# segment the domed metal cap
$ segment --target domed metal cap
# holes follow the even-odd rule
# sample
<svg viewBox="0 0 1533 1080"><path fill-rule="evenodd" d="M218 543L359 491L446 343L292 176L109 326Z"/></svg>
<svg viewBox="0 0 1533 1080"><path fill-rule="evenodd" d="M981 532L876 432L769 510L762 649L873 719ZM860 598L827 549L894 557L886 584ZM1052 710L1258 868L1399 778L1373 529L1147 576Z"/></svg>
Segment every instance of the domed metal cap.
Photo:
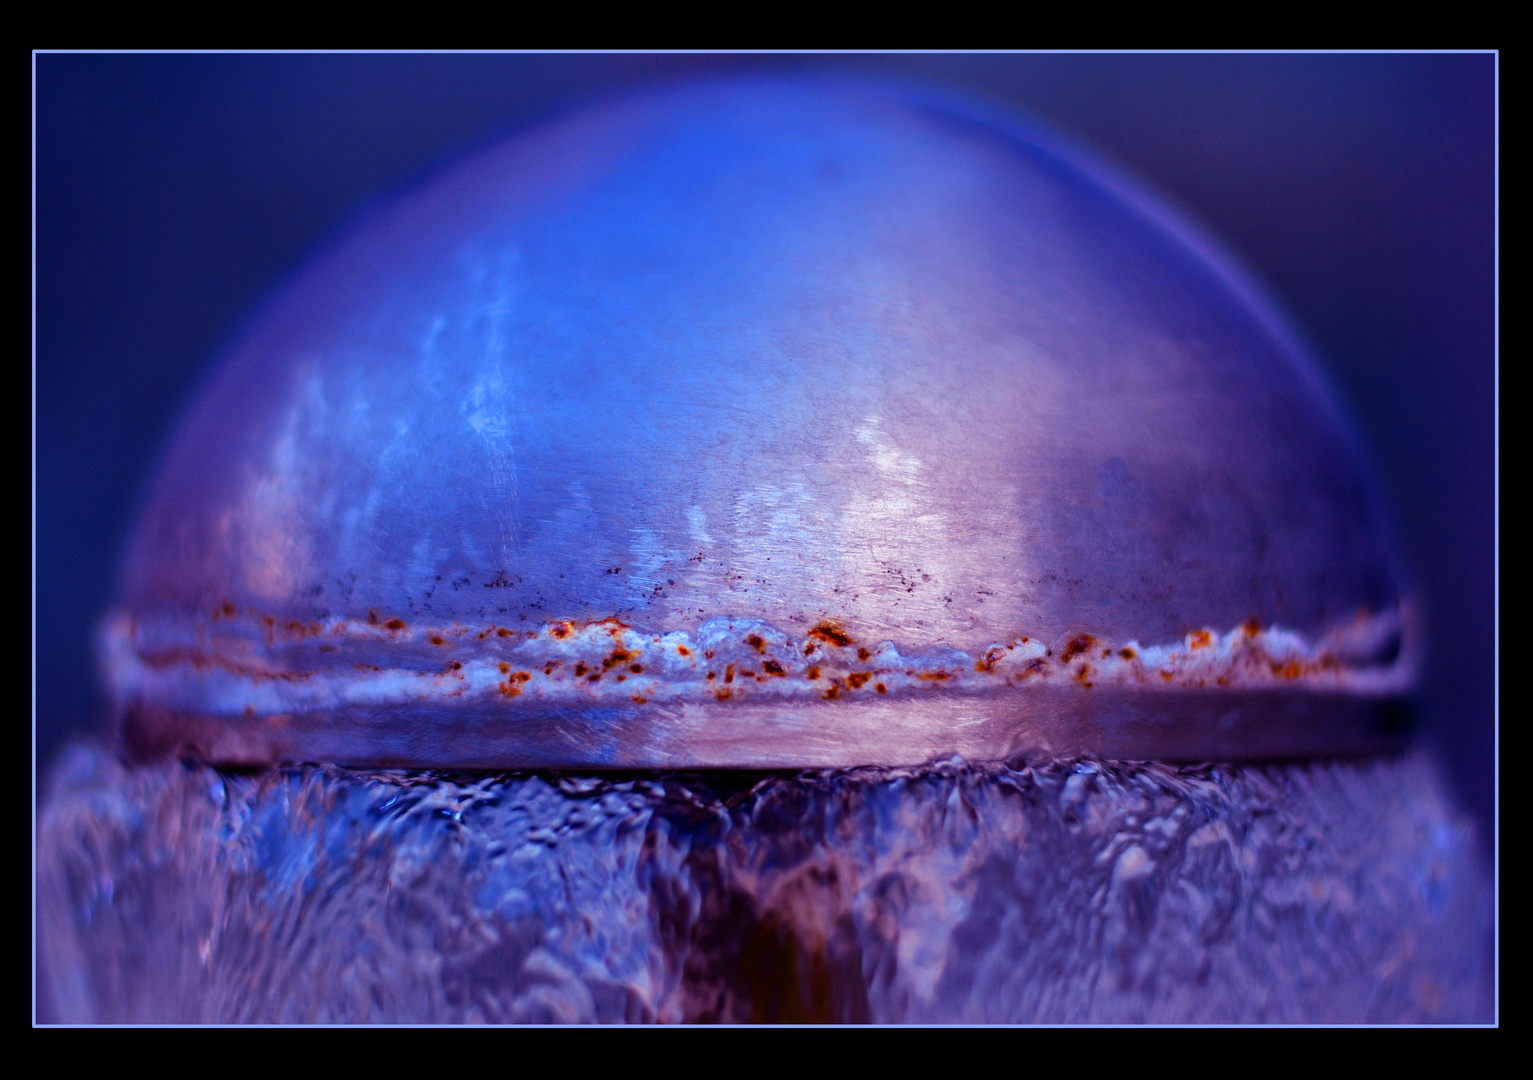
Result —
<svg viewBox="0 0 1533 1080"><path fill-rule="evenodd" d="M901 91L835 82L713 84L600 108L508 142L383 212L292 286L228 359L175 442L128 557L120 607L103 630L105 665L129 749L248 764L295 759L427 766L809 766L918 763L940 756L1255 757L1377 746L1379 705L1409 686L1399 593L1369 493L1343 431L1305 359L1253 291L1148 200L1032 133Z"/></svg>

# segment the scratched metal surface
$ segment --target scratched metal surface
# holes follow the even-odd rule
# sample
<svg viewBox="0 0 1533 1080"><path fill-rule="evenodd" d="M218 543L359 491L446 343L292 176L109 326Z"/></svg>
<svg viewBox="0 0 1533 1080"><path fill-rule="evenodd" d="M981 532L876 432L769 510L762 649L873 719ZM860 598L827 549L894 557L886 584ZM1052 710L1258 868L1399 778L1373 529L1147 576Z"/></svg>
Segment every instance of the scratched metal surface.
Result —
<svg viewBox="0 0 1533 1080"><path fill-rule="evenodd" d="M326 717L326 707L267 703L253 681L240 699L198 682L211 670L255 671L267 688L336 673L494 664L503 658L471 644L421 660L424 637L379 662L373 640L339 633L303 665L259 627L358 625L537 633L557 620L621 620L645 633L699 633L715 620L753 621L796 640L827 620L857 642L981 655L992 645L1090 635L1112 645L1171 646L1190 633L1270 626L1316 639L1362 618L1397 625L1401 595L1369 488L1306 359L1257 295L1182 227L1119 181L1016 127L865 84L724 83L608 106L514 139L388 209L294 282L233 352L174 445L128 556L116 628L165 640L107 651L187 676L168 697L108 659L121 710L175 708L200 717ZM223 611L255 628L239 654L175 649L204 639ZM410 697L330 709L340 717L410 715ZM463 715L508 715L491 694L456 701ZM849 728L839 764L892 763L862 750ZM688 729L655 710L663 742ZM619 709L655 698L624 686ZM690 764L778 761L766 753ZM972 750L951 736L937 750Z"/></svg>
<svg viewBox="0 0 1533 1080"><path fill-rule="evenodd" d="M1238 1022L1369 1023L1486 1021L1491 1016L1491 895L1468 822L1449 808L1430 764L1417 755L1353 763L1181 767L1082 762L1026 767L963 765L790 774L462 775L299 768L241 775L174 763L128 771L101 752L78 751L61 764L39 835L39 939L61 1020L102 1022Z"/></svg>
<svg viewBox="0 0 1533 1080"><path fill-rule="evenodd" d="M972 649L1003 635L1087 629L1154 643L1251 618L1309 631L1396 600L1354 464L1301 359L1271 322L1184 241L1074 165L1025 140L946 113L854 90L725 86L618 106L515 141L390 211L297 284L235 356L181 438L150 509L125 595L130 607L206 611L224 597L279 615L333 613L527 620L635 615L667 628L695 627L711 614L794 622L832 615L869 638L916 636Z"/></svg>

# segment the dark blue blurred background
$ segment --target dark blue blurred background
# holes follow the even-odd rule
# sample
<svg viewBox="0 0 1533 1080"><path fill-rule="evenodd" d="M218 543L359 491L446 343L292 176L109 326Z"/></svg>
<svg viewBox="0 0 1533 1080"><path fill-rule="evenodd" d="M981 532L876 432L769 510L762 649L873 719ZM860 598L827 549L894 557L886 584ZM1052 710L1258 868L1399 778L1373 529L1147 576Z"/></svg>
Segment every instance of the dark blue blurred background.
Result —
<svg viewBox="0 0 1533 1080"><path fill-rule="evenodd" d="M42 55L36 57L36 757L43 768L65 741L102 723L89 638L112 589L115 556L141 489L201 374L267 292L369 201L395 192L476 145L585 101L699 74L790 69L861 71L952 85L1019 108L1134 173L1220 237L1270 288L1312 343L1360 428L1396 513L1408 556L1427 591L1435 639L1420 706L1423 728L1445 750L1464 798L1488 826L1494 795L1494 640L1495 57L1487 55L1167 56L189 56Z"/></svg>

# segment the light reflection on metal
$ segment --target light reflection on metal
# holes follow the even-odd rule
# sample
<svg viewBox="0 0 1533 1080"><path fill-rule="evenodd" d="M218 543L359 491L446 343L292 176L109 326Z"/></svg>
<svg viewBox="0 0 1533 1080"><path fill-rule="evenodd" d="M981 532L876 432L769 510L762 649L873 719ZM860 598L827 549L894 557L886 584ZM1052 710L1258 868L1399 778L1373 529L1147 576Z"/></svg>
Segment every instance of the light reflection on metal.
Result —
<svg viewBox="0 0 1533 1080"><path fill-rule="evenodd" d="M132 749L250 763L318 758L417 765L752 766L912 764L946 755L1278 756L1375 748L1393 736L1378 703L1409 688L1411 626L1364 479L1306 360L1261 301L1203 244L1142 197L1033 134L900 92L841 84L736 83L693 88L596 110L509 142L386 211L282 295L231 358L176 442L129 558L121 607L103 630L105 664ZM875 657L814 640L823 625Z"/></svg>

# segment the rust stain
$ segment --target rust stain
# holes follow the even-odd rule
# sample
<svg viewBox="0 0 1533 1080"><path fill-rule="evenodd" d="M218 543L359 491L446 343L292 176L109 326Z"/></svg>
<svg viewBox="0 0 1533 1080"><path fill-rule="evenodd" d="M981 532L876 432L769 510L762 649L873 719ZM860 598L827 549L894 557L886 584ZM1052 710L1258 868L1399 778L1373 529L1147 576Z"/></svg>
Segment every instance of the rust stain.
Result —
<svg viewBox="0 0 1533 1080"><path fill-rule="evenodd" d="M874 688L877 693L882 694L887 693L887 686L882 682L876 683Z"/></svg>
<svg viewBox="0 0 1533 1080"><path fill-rule="evenodd" d="M383 624L385 629L396 632L402 631L406 629L406 624L403 620L396 617L389 620Z"/></svg>
<svg viewBox="0 0 1533 1080"><path fill-rule="evenodd" d="M1211 647L1212 643L1212 636L1208 630L1201 630L1189 635L1190 647L1195 650Z"/></svg>
<svg viewBox="0 0 1533 1080"><path fill-rule="evenodd" d="M745 637L745 643L750 646L759 653L764 653L766 648L766 642L758 635L752 634Z"/></svg>
<svg viewBox="0 0 1533 1080"><path fill-rule="evenodd" d="M1075 657L1085 652L1093 646L1096 640L1092 635L1082 634L1073 638L1066 646L1061 658L1061 663L1068 663Z"/></svg>
<svg viewBox="0 0 1533 1080"><path fill-rule="evenodd" d="M615 666L629 662L638 658L639 654L618 646L603 660L603 672L609 670Z"/></svg>
<svg viewBox="0 0 1533 1080"><path fill-rule="evenodd" d="M786 672L780 663L774 660L765 660L762 666L765 673L772 676L785 676Z"/></svg>
<svg viewBox="0 0 1533 1080"><path fill-rule="evenodd" d="M822 621L808 632L808 636L837 647L845 647L854 644L853 640L844 629L834 623L827 621Z"/></svg>
<svg viewBox="0 0 1533 1080"><path fill-rule="evenodd" d="M806 673L806 679L813 681L819 679L820 675L820 670L818 666L810 666Z"/></svg>
<svg viewBox="0 0 1533 1080"><path fill-rule="evenodd" d="M870 672L852 672L847 675L846 680L850 688L855 689L859 689L872 677Z"/></svg>

